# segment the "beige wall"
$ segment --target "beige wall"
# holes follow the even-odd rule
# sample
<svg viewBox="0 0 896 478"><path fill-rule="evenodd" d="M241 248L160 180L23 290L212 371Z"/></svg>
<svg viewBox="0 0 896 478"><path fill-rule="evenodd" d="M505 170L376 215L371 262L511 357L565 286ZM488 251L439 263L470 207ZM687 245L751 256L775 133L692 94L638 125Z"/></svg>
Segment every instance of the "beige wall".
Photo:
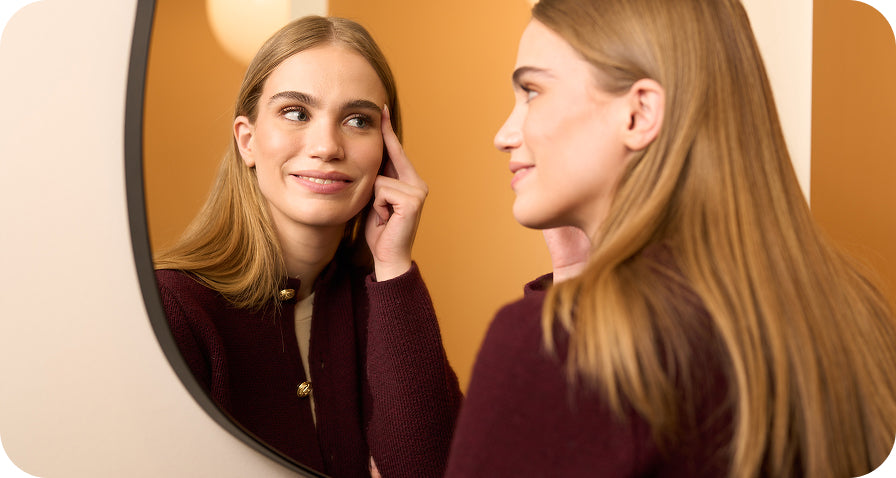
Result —
<svg viewBox="0 0 896 478"><path fill-rule="evenodd" d="M0 428L3 450L19 468L40 478L275 477L296 476L226 434L192 399L167 363L151 328L138 284L131 246L125 195L123 145L126 80L136 0L44 0L24 8L8 23L0 43L0 148L0 306ZM0 475L6 477L3 460L0 455Z"/></svg>
<svg viewBox="0 0 896 478"><path fill-rule="evenodd" d="M813 0L742 0L751 20L751 24L757 39L774 93L783 130L797 175L804 193L808 199L810 194L811 156L812 36Z"/></svg>

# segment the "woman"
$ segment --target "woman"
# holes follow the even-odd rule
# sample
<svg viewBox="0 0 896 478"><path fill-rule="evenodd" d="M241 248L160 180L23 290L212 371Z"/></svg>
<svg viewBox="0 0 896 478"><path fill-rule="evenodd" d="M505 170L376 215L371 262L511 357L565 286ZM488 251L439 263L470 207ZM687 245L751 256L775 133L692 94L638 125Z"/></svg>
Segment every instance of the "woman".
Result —
<svg viewBox="0 0 896 478"><path fill-rule="evenodd" d="M863 269L838 251L814 224L792 168L761 58L743 6L736 0L540 0L520 41L514 80L516 105L495 139L497 148L510 153L515 217L522 225L547 231L552 257L571 276L549 288L550 276L527 285L524 298L502 309L494 320L479 353L454 438L446 476L613 476L848 477L866 474L885 460L896 435L896 334L891 306ZM580 273L575 268L579 256L588 258Z"/></svg>
<svg viewBox="0 0 896 478"><path fill-rule="evenodd" d="M263 45L248 68L236 102L231 150L225 157L209 199L179 242L156 257L157 278L169 324L186 362L214 400L248 430L295 460L336 477L370 476L369 464L386 476L442 476L451 434L461 398L457 380L446 358L429 295L410 253L427 188L401 150L398 100L392 74L379 48L361 25L339 18L305 17L282 28Z"/></svg>

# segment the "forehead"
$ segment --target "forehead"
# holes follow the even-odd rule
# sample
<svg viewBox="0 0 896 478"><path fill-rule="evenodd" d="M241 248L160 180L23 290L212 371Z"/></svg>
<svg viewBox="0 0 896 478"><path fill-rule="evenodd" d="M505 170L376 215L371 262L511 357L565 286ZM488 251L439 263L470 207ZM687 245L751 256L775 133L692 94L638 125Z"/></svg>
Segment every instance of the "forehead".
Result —
<svg viewBox="0 0 896 478"><path fill-rule="evenodd" d="M554 73L590 72L591 66L571 45L555 32L537 20L532 19L525 29L521 37L517 57L516 68L523 67L534 67Z"/></svg>
<svg viewBox="0 0 896 478"><path fill-rule="evenodd" d="M289 57L274 69L265 82L262 95L266 98L283 91L296 91L312 95L326 101L348 99L368 99L378 104L384 104L387 100L385 87L374 69L362 55L344 46L336 44L329 44L302 51Z"/></svg>

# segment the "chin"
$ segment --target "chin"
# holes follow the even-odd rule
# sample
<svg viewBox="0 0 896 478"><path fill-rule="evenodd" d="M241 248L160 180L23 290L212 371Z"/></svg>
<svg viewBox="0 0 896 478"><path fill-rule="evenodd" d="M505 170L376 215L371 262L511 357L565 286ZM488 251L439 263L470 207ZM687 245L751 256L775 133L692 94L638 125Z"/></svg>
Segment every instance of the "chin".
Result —
<svg viewBox="0 0 896 478"><path fill-rule="evenodd" d="M513 212L514 217L519 224L527 228L534 229L547 229L553 227L551 218L540 217L537 215L518 210L521 208L514 207Z"/></svg>
<svg viewBox="0 0 896 478"><path fill-rule="evenodd" d="M574 221L571 214L564 214L560 211L554 210L549 210L542 207L529 207L523 202L517 200L513 206L513 213L514 217L519 224L527 228L539 230L549 229L558 227L571 226L582 228L577 221Z"/></svg>
<svg viewBox="0 0 896 478"><path fill-rule="evenodd" d="M326 204L317 204L296 212L294 219L300 222L310 225L320 227L332 227L345 225L353 219L363 208L333 208L328 208Z"/></svg>

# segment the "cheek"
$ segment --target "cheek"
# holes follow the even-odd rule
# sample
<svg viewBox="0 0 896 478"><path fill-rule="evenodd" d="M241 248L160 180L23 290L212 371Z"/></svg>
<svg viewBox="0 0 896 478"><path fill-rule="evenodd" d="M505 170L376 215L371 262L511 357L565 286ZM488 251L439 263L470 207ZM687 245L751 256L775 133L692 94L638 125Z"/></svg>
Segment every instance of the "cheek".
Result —
<svg viewBox="0 0 896 478"><path fill-rule="evenodd" d="M273 159L275 157L286 152L290 149L290 145L299 144L299 138L290 138L286 135L273 131L269 131L256 137L256 152L257 160Z"/></svg>
<svg viewBox="0 0 896 478"><path fill-rule="evenodd" d="M568 111L559 110L555 105L545 102L537 103L533 101L529 107L522 121L521 131L524 143L536 156L543 155L564 145L567 140L563 132L569 128Z"/></svg>
<svg viewBox="0 0 896 478"><path fill-rule="evenodd" d="M365 177L369 177L372 181L376 176L382 163L384 146L381 138L373 139L372 137L370 140L354 142L346 148L346 154L350 156L355 164L363 173Z"/></svg>

